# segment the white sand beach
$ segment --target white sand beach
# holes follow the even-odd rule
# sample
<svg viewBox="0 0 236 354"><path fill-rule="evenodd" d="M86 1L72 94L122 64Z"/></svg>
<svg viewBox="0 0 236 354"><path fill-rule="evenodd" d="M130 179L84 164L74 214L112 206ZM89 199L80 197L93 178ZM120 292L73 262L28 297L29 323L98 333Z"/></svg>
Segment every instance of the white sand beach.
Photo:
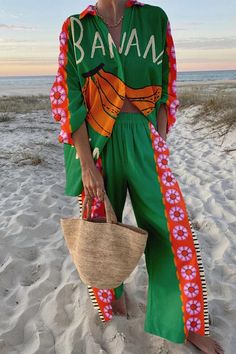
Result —
<svg viewBox="0 0 236 354"><path fill-rule="evenodd" d="M105 328L101 323L88 295L87 288L81 281L66 247L59 223L60 217L79 216L79 206L76 198L64 196L64 187L63 146L56 141L60 126L52 119L47 103L44 108L19 113L2 111L0 125L2 133L0 141L0 311L0 354L134 354L155 354L159 353L190 354L200 353L190 342L186 346L169 342L143 331L147 285L147 274L143 257L138 266L125 283L129 299L128 304L129 319L116 316ZM208 134L208 128L201 129L205 116L195 117L201 109L201 105L193 105L179 110L176 124L167 139L170 152L169 164L181 187L186 203L202 252L202 259L205 270L209 299L209 309L213 322L210 329L213 338L220 342L227 354L236 354L236 126L232 125L228 133L223 136ZM128 194L123 216L124 222L136 225ZM236 90L225 84L220 90ZM212 86L204 85L204 90L212 91ZM180 91L186 88L180 86Z"/></svg>

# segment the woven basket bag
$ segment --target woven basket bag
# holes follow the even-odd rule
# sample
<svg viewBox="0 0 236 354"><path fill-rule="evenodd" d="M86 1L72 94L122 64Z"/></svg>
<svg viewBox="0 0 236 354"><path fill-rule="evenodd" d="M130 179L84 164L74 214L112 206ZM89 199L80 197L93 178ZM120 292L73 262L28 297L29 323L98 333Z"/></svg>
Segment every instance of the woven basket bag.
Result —
<svg viewBox="0 0 236 354"><path fill-rule="evenodd" d="M145 249L148 235L147 231L138 227L118 222L116 216L109 199L106 193L104 195L104 201L106 217L91 218L92 198L86 195L83 203L81 218L61 218L60 221L64 237L69 251L82 281L88 286L103 289L118 287L132 272L138 263ZM87 219L83 218L86 208L88 208Z"/></svg>

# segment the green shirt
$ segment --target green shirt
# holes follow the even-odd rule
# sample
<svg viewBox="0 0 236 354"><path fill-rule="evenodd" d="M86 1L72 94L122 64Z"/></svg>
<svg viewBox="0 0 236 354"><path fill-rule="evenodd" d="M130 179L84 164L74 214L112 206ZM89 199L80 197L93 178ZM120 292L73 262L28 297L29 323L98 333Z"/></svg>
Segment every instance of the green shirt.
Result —
<svg viewBox="0 0 236 354"><path fill-rule="evenodd" d="M92 154L95 162L98 158L104 146L111 135L114 124L124 102L125 96L138 108L141 113L157 127L157 114L161 103L165 103L167 108L167 134L176 121L176 111L179 105L176 93L176 62L174 45L168 18L164 10L157 6L146 4L133 0L126 1L121 31L120 44L117 48L105 23L97 13L94 5L90 5L79 14L69 16L63 23L60 35L60 51L58 59L58 71L50 91L51 106L54 119L60 122L61 130L57 140L64 144L64 156L66 176L65 195L78 196L83 190L82 178L80 161L73 143L72 133L80 127L85 120Z"/></svg>

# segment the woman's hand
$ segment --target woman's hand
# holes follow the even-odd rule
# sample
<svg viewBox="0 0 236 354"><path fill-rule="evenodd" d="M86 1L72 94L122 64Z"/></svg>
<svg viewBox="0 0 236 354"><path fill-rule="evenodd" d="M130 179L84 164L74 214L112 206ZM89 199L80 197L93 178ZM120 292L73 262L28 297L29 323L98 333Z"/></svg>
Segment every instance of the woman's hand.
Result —
<svg viewBox="0 0 236 354"><path fill-rule="evenodd" d="M158 130L159 135L160 135L165 142L166 142L167 136L166 131L160 130Z"/></svg>
<svg viewBox="0 0 236 354"><path fill-rule="evenodd" d="M100 200L103 200L105 190L104 185L103 176L99 170L96 166L92 156L91 148L88 137L88 133L87 128L85 120L80 128L73 132L72 136L77 153L80 159L81 168L82 172L82 180L85 194L92 198L96 197Z"/></svg>
<svg viewBox="0 0 236 354"><path fill-rule="evenodd" d="M97 167L96 166L94 162L93 162L82 167L82 178L85 195L89 195L92 198L97 197L101 202L103 199L105 190L103 177L101 173Z"/></svg>
<svg viewBox="0 0 236 354"><path fill-rule="evenodd" d="M166 134L167 126L167 111L166 106L165 104L161 104L160 107L157 117L157 121L158 131L159 135L166 141L167 137L167 132Z"/></svg>

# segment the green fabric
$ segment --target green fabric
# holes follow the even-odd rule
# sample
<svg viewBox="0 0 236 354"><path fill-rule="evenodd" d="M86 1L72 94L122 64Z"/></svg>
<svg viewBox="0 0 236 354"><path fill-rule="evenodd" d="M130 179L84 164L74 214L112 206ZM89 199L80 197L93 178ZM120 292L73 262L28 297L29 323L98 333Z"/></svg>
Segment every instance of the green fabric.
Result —
<svg viewBox="0 0 236 354"><path fill-rule="evenodd" d="M124 291L124 283L122 283L119 287L115 288L114 289L116 299L119 299L122 295Z"/></svg>
<svg viewBox="0 0 236 354"><path fill-rule="evenodd" d="M122 221L122 213L126 198L127 188L128 188L134 212L138 226L148 230L149 234L145 254L147 268L149 279L147 305L145 324L145 331L162 337L168 340L178 343L184 343L185 339L182 306L180 295L179 283L177 278L173 252L172 252L164 206L161 192L156 170L154 154L152 147L148 122L145 117L138 113L133 113L121 112L113 129L112 137L105 146L101 154L105 187L109 198L117 216L118 221ZM115 294L118 299L122 294L123 288L123 284L115 290Z"/></svg>
<svg viewBox="0 0 236 354"><path fill-rule="evenodd" d="M72 196L76 196L82 193L83 187L81 176L81 168L80 159L76 158L76 151L75 147L69 144L64 143L64 159L66 176L65 195ZM91 139L90 145L94 146L93 145L92 141L96 141L97 146L99 141L100 144L100 151L102 152L104 147L109 139L105 140L100 136L91 128L89 124L87 124L88 135ZM156 113L152 112L146 120L151 122L157 129L157 124ZM96 160L94 157L94 161ZM124 112L119 112L122 113Z"/></svg>
<svg viewBox="0 0 236 354"><path fill-rule="evenodd" d="M85 119L87 114L87 109L85 104L83 95L81 89L81 85L75 61L74 51L74 47L72 39L71 31L71 27L68 28L69 32L68 49L66 56L67 62L65 66L66 74L66 82L68 93L67 92L68 102L68 112L70 116L69 123L70 121L70 132L72 133L80 127Z"/></svg>
<svg viewBox="0 0 236 354"><path fill-rule="evenodd" d="M167 50L167 43L164 43L165 49L163 54L162 69L162 94L161 98L158 102L159 105L162 104L166 103L169 97L168 89L169 85L169 75L170 69L169 60L169 56ZM165 33L167 30L167 28L165 28ZM167 26L167 23L164 25Z"/></svg>
<svg viewBox="0 0 236 354"><path fill-rule="evenodd" d="M125 7L121 31L120 44L119 49L113 42L105 22L96 13L92 5L88 6L82 13L71 15L64 22L62 27L60 53L64 56L65 62L64 66L60 64L58 72L63 73L63 81L61 82L56 78L52 88L63 86L67 96L66 105L53 103L52 108L62 108L67 110L67 124L61 123L61 132L59 141L64 143L64 156L66 175L65 195L78 196L83 188L80 164L77 158L71 133L77 130L86 120L92 155L95 161L99 156L110 137L110 133L102 134L94 128L88 116L89 112L96 121L98 115L101 119L104 111L104 128L102 123L101 127L106 131L107 115L115 121L121 107L119 100L124 100L125 95L131 96L131 102L139 107L143 116L154 123L161 103L165 103L168 99L169 75L169 69L170 65L166 41L168 18L164 10L158 6L150 5L128 0ZM141 109L138 105L143 101L147 105ZM157 95L157 87L161 88L161 95ZM112 85L110 89L105 88L106 84ZM124 89L125 85L129 89L128 93ZM113 97L113 88L117 97ZM105 79L100 77L105 73ZM97 102L101 99L101 105ZM148 95L150 89L152 94Z"/></svg>

